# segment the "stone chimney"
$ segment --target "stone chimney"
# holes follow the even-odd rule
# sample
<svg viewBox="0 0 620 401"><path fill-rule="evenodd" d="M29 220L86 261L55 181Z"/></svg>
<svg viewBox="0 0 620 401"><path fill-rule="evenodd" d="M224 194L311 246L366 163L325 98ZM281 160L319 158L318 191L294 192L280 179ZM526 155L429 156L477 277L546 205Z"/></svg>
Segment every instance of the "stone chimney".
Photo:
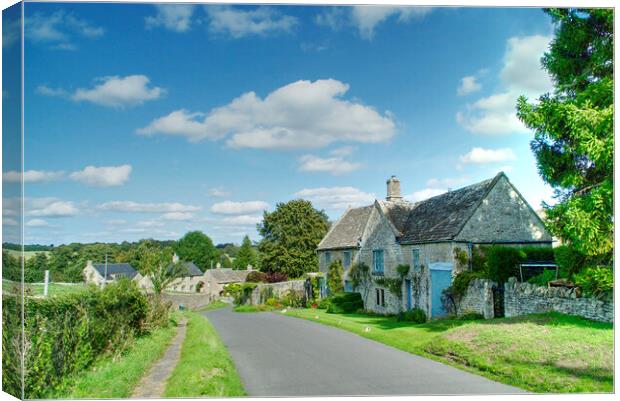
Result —
<svg viewBox="0 0 620 401"><path fill-rule="evenodd" d="M387 192L386 201L398 201L402 199L400 188L400 181L396 178L393 174L387 181Z"/></svg>
<svg viewBox="0 0 620 401"><path fill-rule="evenodd" d="M172 259L172 263L175 264L179 262L179 258L177 254L175 253L173 253Z"/></svg>

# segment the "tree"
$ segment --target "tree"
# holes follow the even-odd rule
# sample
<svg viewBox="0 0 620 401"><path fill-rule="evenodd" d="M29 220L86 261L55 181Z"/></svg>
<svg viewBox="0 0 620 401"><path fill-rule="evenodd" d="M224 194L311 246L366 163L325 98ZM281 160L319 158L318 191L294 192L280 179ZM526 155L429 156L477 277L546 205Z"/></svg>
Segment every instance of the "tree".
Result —
<svg viewBox="0 0 620 401"><path fill-rule="evenodd" d="M181 260L192 261L203 271L207 269L211 268L211 263L215 264L217 261L217 252L211 239L206 235L200 231L193 231L185 234L177 243L174 249Z"/></svg>
<svg viewBox="0 0 620 401"><path fill-rule="evenodd" d="M550 230L565 242L580 252L603 263L610 263L613 251L613 158L614 154L613 125L613 36L614 14L612 9L552 9L547 11L555 24L555 37L542 59L542 65L554 80L555 88L553 93L541 96L536 104L528 103L526 98L522 97L518 100L517 113L522 122L536 133L530 145L536 157L539 175L554 188L558 203L554 206L544 205Z"/></svg>
<svg viewBox="0 0 620 401"><path fill-rule="evenodd" d="M333 294L344 291L343 282L343 278L344 270L341 262L338 258L329 265L327 275L327 283L331 293Z"/></svg>
<svg viewBox="0 0 620 401"><path fill-rule="evenodd" d="M174 263L172 262L173 252L172 248L168 247L161 249L146 245L140 246L140 269L150 278L153 288L154 293L159 296L168 285L177 278L182 276L187 273L187 268L181 261Z"/></svg>
<svg viewBox="0 0 620 401"><path fill-rule="evenodd" d="M233 263L234 269L241 270L245 270L248 265L256 266L256 254L251 242L250 238L246 235L243 239L242 244Z"/></svg>
<svg viewBox="0 0 620 401"><path fill-rule="evenodd" d="M281 272L286 274L290 277L301 277L304 273L318 270L318 258L316 252L316 247L328 230L328 218L324 211L317 211L309 201L299 199L277 204L275 212L264 212L262 222L257 227L262 239L258 244L260 269L267 272Z"/></svg>
<svg viewBox="0 0 620 401"><path fill-rule="evenodd" d="M16 257L6 250L2 250L2 276L3 280L8 280L17 282L21 282L22 278L21 267L21 257Z"/></svg>

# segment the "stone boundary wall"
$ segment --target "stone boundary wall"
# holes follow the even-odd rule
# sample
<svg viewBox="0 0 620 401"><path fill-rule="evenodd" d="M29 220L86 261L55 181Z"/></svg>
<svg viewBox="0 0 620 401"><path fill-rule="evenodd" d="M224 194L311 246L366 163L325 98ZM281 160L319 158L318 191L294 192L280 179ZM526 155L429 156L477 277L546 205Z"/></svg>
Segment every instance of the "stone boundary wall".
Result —
<svg viewBox="0 0 620 401"><path fill-rule="evenodd" d="M516 278L510 278L505 285L504 299L505 317L511 317L529 314L549 312L553 311L566 314L580 316L588 319L605 322L613 322L613 316L614 312L613 301L608 301L592 298L578 297L575 289L571 289L563 287L541 287L533 284L517 282Z"/></svg>
<svg viewBox="0 0 620 401"><path fill-rule="evenodd" d="M306 280L291 280L293 281L288 281L276 283L262 283L257 285L252 292L251 296L249 298L249 303L253 305L262 304L269 298L272 297L282 298L289 291L294 291L299 293L302 298L305 294L304 284Z"/></svg>
<svg viewBox="0 0 620 401"><path fill-rule="evenodd" d="M442 296L442 302L446 310L450 314L460 316L469 313L478 313L484 316L485 319L492 319L494 316L494 305L493 286L497 284L492 281L484 279L473 279L470 283L466 292L456 304L456 312L452 301Z"/></svg>
<svg viewBox="0 0 620 401"><path fill-rule="evenodd" d="M188 293L190 294L171 293L163 292L162 295L163 299L171 302L175 311L182 304L187 309L193 310L202 308L210 304L212 301L211 297L204 293Z"/></svg>

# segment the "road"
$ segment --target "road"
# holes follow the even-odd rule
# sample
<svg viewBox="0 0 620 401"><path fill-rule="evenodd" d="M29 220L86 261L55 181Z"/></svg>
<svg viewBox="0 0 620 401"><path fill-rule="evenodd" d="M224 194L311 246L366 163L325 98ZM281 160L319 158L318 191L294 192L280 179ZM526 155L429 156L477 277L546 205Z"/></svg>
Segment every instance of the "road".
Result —
<svg viewBox="0 0 620 401"><path fill-rule="evenodd" d="M413 355L342 330L312 322L275 313L235 313L229 307L204 313L217 330L233 358L248 395L253 396L396 395L507 394L524 393L521 389L505 385L419 356Z"/></svg>

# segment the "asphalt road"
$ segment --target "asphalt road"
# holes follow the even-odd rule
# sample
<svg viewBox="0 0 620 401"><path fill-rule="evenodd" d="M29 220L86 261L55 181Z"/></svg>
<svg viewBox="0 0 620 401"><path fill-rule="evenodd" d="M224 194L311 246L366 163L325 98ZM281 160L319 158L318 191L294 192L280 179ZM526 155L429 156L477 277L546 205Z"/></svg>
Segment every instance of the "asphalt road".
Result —
<svg viewBox="0 0 620 401"><path fill-rule="evenodd" d="M422 357L416 356L342 330L309 321L273 313L235 313L229 307L204 313L220 334L235 363L248 395L253 396L388 395L509 394L523 393L523 390L495 382Z"/></svg>

